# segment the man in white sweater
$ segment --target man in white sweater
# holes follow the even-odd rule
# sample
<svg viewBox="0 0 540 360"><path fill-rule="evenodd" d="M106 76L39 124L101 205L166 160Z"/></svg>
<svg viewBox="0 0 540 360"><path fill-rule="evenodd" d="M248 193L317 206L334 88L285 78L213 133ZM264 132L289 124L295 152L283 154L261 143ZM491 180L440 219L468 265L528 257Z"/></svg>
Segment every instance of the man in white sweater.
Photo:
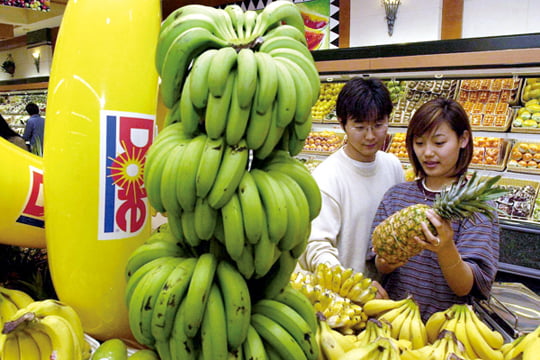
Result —
<svg viewBox="0 0 540 360"><path fill-rule="evenodd" d="M366 263L371 225L380 201L387 189L393 185L404 181L404 173L400 162L394 155L381 151L387 136L389 117L393 107L388 90L379 79L354 78L345 85L338 96L336 107L336 113L347 139L346 145L330 156L312 172L322 192L322 208L318 217L313 220L311 233L306 250L299 260L300 267L313 272L319 262L331 266L340 265L366 274Z"/></svg>

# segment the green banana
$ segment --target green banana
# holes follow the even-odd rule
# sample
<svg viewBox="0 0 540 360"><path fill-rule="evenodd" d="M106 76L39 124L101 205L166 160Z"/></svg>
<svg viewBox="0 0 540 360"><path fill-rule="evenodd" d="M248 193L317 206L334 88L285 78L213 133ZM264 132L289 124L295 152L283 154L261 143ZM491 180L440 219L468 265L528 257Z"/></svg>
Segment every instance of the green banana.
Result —
<svg viewBox="0 0 540 360"><path fill-rule="evenodd" d="M283 22L296 28L300 31L304 32L304 22L300 12L293 2L285 1L274 1L269 4L260 12L258 21L254 30L253 33L259 35L263 34L274 25L279 25Z"/></svg>
<svg viewBox="0 0 540 360"><path fill-rule="evenodd" d="M238 86L234 86L232 91L230 104L227 116L225 131L225 135L226 143L230 145L236 145L244 137L250 117L251 109L251 101L248 107L244 108L240 107L240 99ZM240 73L239 71L235 83L238 84Z"/></svg>
<svg viewBox="0 0 540 360"><path fill-rule="evenodd" d="M174 259L174 256L163 256L149 261L141 266L128 277L125 293L126 304L129 305L134 292L143 278L145 277L147 273L157 268L161 268Z"/></svg>
<svg viewBox="0 0 540 360"><path fill-rule="evenodd" d="M309 325L312 331L312 332L316 333L318 326L318 321L313 306L308 298L300 291L296 289L289 285L286 285L273 299L287 305L295 310Z"/></svg>
<svg viewBox="0 0 540 360"><path fill-rule="evenodd" d="M289 251L283 251L276 262L265 276L259 280L262 287L262 294L267 298L273 298L283 290L288 284L292 273L296 267L297 263L297 259L293 257Z"/></svg>
<svg viewBox="0 0 540 360"><path fill-rule="evenodd" d="M264 159L270 155L275 148L279 143L281 139L285 129L284 127L280 127L278 123L279 121L280 111L279 98L275 103L272 112L271 123L267 134L261 146L254 151L254 154L257 159Z"/></svg>
<svg viewBox="0 0 540 360"><path fill-rule="evenodd" d="M287 227L283 236L277 244L278 248L282 251L289 251L297 245L299 241L306 240L302 237L305 233L306 223L309 227L310 222L304 222L301 216L300 204L296 203L296 198L288 186L279 179L281 178L268 174L273 177L279 185L283 192L283 198L286 203L287 209ZM305 219L309 220L309 217Z"/></svg>
<svg viewBox="0 0 540 360"><path fill-rule="evenodd" d="M275 37L288 37L297 41L307 47L307 42L304 31L301 31L297 28L293 26L285 24L282 24L267 32L263 37L263 43L270 40Z"/></svg>
<svg viewBox="0 0 540 360"><path fill-rule="evenodd" d="M221 208L221 212L224 231L224 241L227 252L231 258L235 261L239 259L244 248L245 239L242 212L240 202L237 193L234 193L229 201Z"/></svg>
<svg viewBox="0 0 540 360"><path fill-rule="evenodd" d="M303 319L301 315L292 308L278 301L270 299L260 299L253 307L253 313L257 314L261 314L276 322L289 332L300 346L309 360L316 360L318 356L319 350L316 338L316 332L313 332L307 321Z"/></svg>
<svg viewBox="0 0 540 360"><path fill-rule="evenodd" d="M257 63L257 67L258 85L254 100L254 112L252 109L252 113L265 114L271 107L276 97L278 88L278 81L277 68L274 60L272 56L266 53L260 52L255 52L255 56Z"/></svg>
<svg viewBox="0 0 540 360"><path fill-rule="evenodd" d="M164 119L164 127L177 123L181 121L180 116L179 105L180 101L177 101L173 106L172 108L168 110Z"/></svg>
<svg viewBox="0 0 540 360"><path fill-rule="evenodd" d="M212 34L209 30L199 27L193 27L179 34L174 40L168 48L164 58L162 66L158 69L161 79L161 92L163 103L167 108L171 108L179 99L188 68L194 58L207 49L212 48L222 48L228 45L226 42Z"/></svg>
<svg viewBox="0 0 540 360"><path fill-rule="evenodd" d="M250 107L257 85L257 74L258 70L257 61L255 57L255 54L251 48L243 48L238 52L237 59L237 70L238 74L236 87L238 96L238 101L241 108L246 109Z"/></svg>
<svg viewBox="0 0 540 360"><path fill-rule="evenodd" d="M181 211L181 206L177 199L177 169L180 165L185 151L188 146L188 142L182 142L175 146L168 155L167 161L164 165L163 172L161 178L161 201L166 212L171 213L177 213Z"/></svg>
<svg viewBox="0 0 540 360"><path fill-rule="evenodd" d="M213 236L218 216L219 216L218 212L209 205L206 198L197 198L194 213L194 226L196 234L199 239L205 240L209 240Z"/></svg>
<svg viewBox="0 0 540 360"><path fill-rule="evenodd" d="M237 145L228 145L225 150L221 164L215 181L208 195L208 203L215 209L219 209L229 201L229 200L236 191L248 164L248 149L245 140L241 140Z"/></svg>
<svg viewBox="0 0 540 360"><path fill-rule="evenodd" d="M255 277L259 278L267 274L273 265L275 261L275 254L280 253L275 243L271 241L268 232L268 228L266 215L265 214L261 228L262 232L259 240L254 246Z"/></svg>
<svg viewBox="0 0 540 360"><path fill-rule="evenodd" d="M291 195L295 210L297 210L297 217L294 221L296 228L289 231L289 228L279 244L281 250L291 250L301 242L306 242L311 228L311 224L309 210L309 203L301 187L290 177L280 172L270 170L268 173L276 179L283 187L288 189ZM291 220L289 217L288 225Z"/></svg>
<svg viewBox="0 0 540 360"><path fill-rule="evenodd" d="M317 184L307 168L296 160L292 160L287 162L279 162L271 163L266 166L266 170L274 170L279 171L289 176L299 184L302 189L309 204L310 216L310 220L312 220L319 214L322 203L322 200L320 190Z"/></svg>
<svg viewBox="0 0 540 360"><path fill-rule="evenodd" d="M202 320L200 337L201 337L201 352L203 360L226 360L228 357L227 330L224 301L220 291L216 283L211 285L205 312Z"/></svg>
<svg viewBox="0 0 540 360"><path fill-rule="evenodd" d="M238 40L242 41L245 37L244 28L244 14L242 9L239 5L235 4L229 4L223 9L229 16L233 26L236 32L236 36Z"/></svg>
<svg viewBox="0 0 540 360"><path fill-rule="evenodd" d="M311 131L312 125L312 116L309 112L308 117L304 123L297 123L291 124L293 127L293 136L294 136L300 141L305 142Z"/></svg>
<svg viewBox="0 0 540 360"><path fill-rule="evenodd" d="M158 258L166 256L180 257L185 255L185 251L175 242L161 240L149 243L144 243L134 250L129 257L126 266L126 277L129 278L142 266L147 263Z"/></svg>
<svg viewBox="0 0 540 360"><path fill-rule="evenodd" d="M189 245L186 241L181 223L182 211L177 212L172 212L166 213L167 218L169 227L171 229L171 233L175 239L177 239L179 243L183 246L187 246Z"/></svg>
<svg viewBox="0 0 540 360"><path fill-rule="evenodd" d="M222 259L217 266L216 273L220 289L223 296L227 326L227 340L230 349L234 350L241 346L247 337L247 333L250 322L251 310L251 301L250 292L245 279L232 264Z"/></svg>
<svg viewBox="0 0 540 360"><path fill-rule="evenodd" d="M227 86L228 79L237 61L237 53L235 49L229 46L220 48L213 58L211 64L211 74L208 79L208 86L210 94L218 98L222 97Z"/></svg>
<svg viewBox="0 0 540 360"><path fill-rule="evenodd" d="M259 360L266 360L267 356L263 341L254 327L250 324L248 331L246 340L243 344L243 351L246 359Z"/></svg>
<svg viewBox="0 0 540 360"><path fill-rule="evenodd" d="M252 37L252 33L254 29L256 21L258 15L256 11L252 10L246 10L244 13L244 31L247 42L251 42L253 40Z"/></svg>
<svg viewBox="0 0 540 360"><path fill-rule="evenodd" d="M289 332L273 320L259 313L256 313L251 316L251 323L264 341L268 342L272 347L279 354L282 359L308 360L302 349Z"/></svg>
<svg viewBox="0 0 540 360"><path fill-rule="evenodd" d="M268 231L270 239L276 245L286 232L287 226L287 204L284 198L284 193L279 187L278 183L267 173L260 169L251 169L251 173L257 185L257 187L261 196L267 219Z"/></svg>
<svg viewBox="0 0 540 360"><path fill-rule="evenodd" d="M219 96L215 96L210 91L205 116L204 124L206 132L210 138L217 139L223 136L227 126L228 114L231 103L231 98L237 77L235 69L226 76L226 85L223 93Z"/></svg>
<svg viewBox="0 0 540 360"><path fill-rule="evenodd" d="M157 296L157 298L151 323L151 334L158 342L167 342L172 332L173 320L186 293L197 262L197 258L186 258L175 266L167 278L163 287Z"/></svg>
<svg viewBox="0 0 540 360"><path fill-rule="evenodd" d="M190 313L193 311L186 304L188 298L184 298L181 303L175 317L169 341L172 360L197 360L197 348L194 339L185 332L186 319L185 317L186 313Z"/></svg>
<svg viewBox="0 0 540 360"><path fill-rule="evenodd" d="M146 273L134 289L128 307L129 324L134 337L138 342L149 347L153 347L155 342L151 332L151 320L156 299L155 294L160 291L169 274L182 258L171 258L167 261Z"/></svg>
<svg viewBox="0 0 540 360"><path fill-rule="evenodd" d="M193 63L193 66L190 71L190 78L189 86L191 102L196 108L201 109L206 108L209 94L208 85L208 81L210 66L212 60L217 51L216 49L209 49L200 54Z"/></svg>
<svg viewBox="0 0 540 360"><path fill-rule="evenodd" d="M185 310L183 315L184 319L184 332L188 337L192 338L198 333L206 307L209 292L214 279L217 265L217 261L214 255L210 253L203 253L198 259L189 286L187 294L185 298Z"/></svg>
<svg viewBox="0 0 540 360"><path fill-rule="evenodd" d="M265 36L263 41L259 48L259 51L268 53L273 50L276 49L286 48L295 50L299 52L303 55L309 60L314 61L313 56L304 42L299 41L289 36L273 36L269 37ZM277 27L274 31L280 28L281 27Z"/></svg>
<svg viewBox="0 0 540 360"><path fill-rule="evenodd" d="M309 80L310 86L312 90L312 103L315 104L318 99L320 90L320 81L319 74L314 62L310 59L305 57L302 53L296 50L288 48L277 48L270 51L269 54L275 58L279 57L286 58L294 62L302 68L304 73L306 74Z"/></svg>
<svg viewBox="0 0 540 360"><path fill-rule="evenodd" d="M265 223L265 214L261 198L255 182L250 172L245 171L241 180L237 191L240 202L244 227L245 236L247 241L252 244L256 244L262 236L263 226Z"/></svg>
<svg viewBox="0 0 540 360"><path fill-rule="evenodd" d="M195 215L195 210L191 211L186 210L182 212L181 220L181 224L185 241L188 244L193 247L197 247L201 243L201 239L198 235L195 228L195 224L196 220Z"/></svg>
<svg viewBox="0 0 540 360"><path fill-rule="evenodd" d="M203 198L207 196L216 179L223 156L225 148L224 140L222 137L214 139L207 137L206 141L197 172L196 179L196 197Z"/></svg>
<svg viewBox="0 0 540 360"><path fill-rule="evenodd" d="M185 81L183 85L182 90L181 96L179 102L179 109L181 121L184 125L184 131L190 138L193 137L198 130L201 122L202 118L201 110L197 109L192 102L190 86L191 80L191 72L189 72Z"/></svg>
<svg viewBox="0 0 540 360"><path fill-rule="evenodd" d="M255 271L254 247L255 246L248 242L244 242L244 247L239 258L235 260L236 266L239 272L243 275L245 279L250 279L254 275Z"/></svg>
<svg viewBox="0 0 540 360"><path fill-rule="evenodd" d="M296 106L294 114L294 124L305 124L308 119L310 119L312 107L313 107L312 98L313 98L312 94L313 90L306 84L309 84L309 80L307 76L296 63L286 58L281 57L277 57L276 61L281 63L287 67L294 83L296 92ZM311 122L309 122L310 126Z"/></svg>
<svg viewBox="0 0 540 360"><path fill-rule="evenodd" d="M206 134L201 134L192 139L187 146L179 163L179 166L176 167L177 171L176 176L176 193L177 199L183 210L190 211L194 210L196 199L196 177L198 168L202 155L206 141Z"/></svg>
<svg viewBox="0 0 540 360"><path fill-rule="evenodd" d="M155 351L158 353L161 360L170 360L172 357L169 340L167 338L167 341L156 341L155 345Z"/></svg>
<svg viewBox="0 0 540 360"><path fill-rule="evenodd" d="M249 149L256 150L262 146L264 142L270 131L272 123L272 116L273 110L271 106L265 113L260 113L255 110L255 101L253 101L250 117L247 126L245 139L247 145ZM256 98L260 91L259 86L256 91Z"/></svg>
<svg viewBox="0 0 540 360"><path fill-rule="evenodd" d="M118 338L112 338L106 340L99 345L92 355L91 360L128 360L127 350L127 346L125 342Z"/></svg>

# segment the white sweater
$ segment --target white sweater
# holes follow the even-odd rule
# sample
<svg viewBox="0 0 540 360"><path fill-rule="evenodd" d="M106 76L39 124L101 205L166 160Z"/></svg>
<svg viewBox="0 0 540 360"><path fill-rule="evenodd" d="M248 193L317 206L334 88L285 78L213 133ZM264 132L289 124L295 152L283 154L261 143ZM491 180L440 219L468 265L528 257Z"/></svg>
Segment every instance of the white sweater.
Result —
<svg viewBox="0 0 540 360"><path fill-rule="evenodd" d="M322 196L322 208L320 214L312 222L311 233L306 250L299 260L299 265L306 270L313 271L318 263L325 263L331 266L339 264L346 268L350 267L357 271L365 273L365 261L367 253L372 222L379 204L385 192L393 185L404 181L404 172L398 159L394 155L381 151L377 152L375 161L368 163L359 162L350 158L341 148L316 167L312 173L320 188Z"/></svg>

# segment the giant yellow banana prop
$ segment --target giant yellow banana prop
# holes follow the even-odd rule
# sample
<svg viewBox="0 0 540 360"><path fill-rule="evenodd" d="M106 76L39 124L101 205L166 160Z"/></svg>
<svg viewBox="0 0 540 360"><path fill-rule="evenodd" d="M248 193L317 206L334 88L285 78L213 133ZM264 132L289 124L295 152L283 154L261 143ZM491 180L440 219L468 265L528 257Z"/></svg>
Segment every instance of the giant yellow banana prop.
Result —
<svg viewBox="0 0 540 360"><path fill-rule="evenodd" d="M154 58L161 18L160 0L71 0L67 5L56 44L50 78L44 148L44 183L46 234L50 268L55 289L60 299L74 307L81 317L85 331L100 340L116 337L131 338L124 296L126 281L124 271L128 256L150 233L150 211L143 183L143 169L146 151L152 143L157 103L158 76L154 68Z"/></svg>
<svg viewBox="0 0 540 360"><path fill-rule="evenodd" d="M3 170L0 176L0 219L0 243L25 247L40 248L45 248L45 238L43 210L43 162L41 158L26 151L0 137L0 159L2 159Z"/></svg>

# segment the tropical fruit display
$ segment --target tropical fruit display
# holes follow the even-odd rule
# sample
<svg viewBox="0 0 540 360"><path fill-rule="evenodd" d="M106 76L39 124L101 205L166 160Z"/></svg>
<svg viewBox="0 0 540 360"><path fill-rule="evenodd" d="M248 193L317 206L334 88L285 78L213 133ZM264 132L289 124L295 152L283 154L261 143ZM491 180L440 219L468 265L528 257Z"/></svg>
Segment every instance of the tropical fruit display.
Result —
<svg viewBox="0 0 540 360"><path fill-rule="evenodd" d="M319 212L321 204L320 190L306 167L293 156L301 151L311 129L311 108L318 98L320 81L312 56L306 45L303 18L291 1L277 0L259 12L244 11L237 5L229 5L222 9L197 5L187 5L174 11L163 21L156 52L155 63L161 78L161 93L164 105L168 108L165 123L148 152L144 179L150 205L167 217L167 225L161 227L130 255L126 268L127 282L125 300L128 307L130 328L138 343L156 351L161 359L264 359L275 353L286 359L317 359L318 353L316 338L317 324L312 305L302 293L288 286L291 275L307 243L311 221Z"/></svg>
<svg viewBox="0 0 540 360"><path fill-rule="evenodd" d="M400 81L396 80L386 80L388 81L383 81L389 92L393 104L396 105L400 99L401 99L405 96L407 89L407 81L403 80Z"/></svg>
<svg viewBox="0 0 540 360"><path fill-rule="evenodd" d="M344 137L343 133L338 133L334 131L328 130L324 130L322 131L311 131L305 141L303 151L310 152L316 152L326 154L330 154L338 150L344 143Z"/></svg>
<svg viewBox="0 0 540 360"><path fill-rule="evenodd" d="M28 302L27 298L18 294L15 298L23 302L17 302L21 307L14 313L5 319L0 337L0 359L29 360L56 359L86 360L90 358L92 350L90 343L86 339L80 317L72 307L60 301L52 299Z"/></svg>
<svg viewBox="0 0 540 360"><path fill-rule="evenodd" d="M503 162L506 157L506 149L507 145L506 141L501 138L495 137L475 136L473 139L473 156L471 160L471 168L486 168L495 167L499 165L504 166Z"/></svg>
<svg viewBox="0 0 540 360"><path fill-rule="evenodd" d="M540 78L526 78L525 80L523 89L521 95L521 101L523 105L531 100L540 100Z"/></svg>
<svg viewBox="0 0 540 360"><path fill-rule="evenodd" d="M424 212L431 207L423 204L417 204L405 208L393 214L374 229L372 236L373 251L390 263L399 263L421 252L423 248L415 240L415 236L425 239L420 223L425 222L430 224ZM458 182L438 194L432 207L443 219L453 220L462 219L473 216L477 212L482 213L489 217L493 216L495 209L486 201L498 199L505 194L507 190L494 186L501 176L481 178L474 172L469 180L464 177L460 178ZM431 232L436 233L435 229L431 224L430 228Z"/></svg>
<svg viewBox="0 0 540 360"><path fill-rule="evenodd" d="M528 130L535 129L540 127L540 99L535 98L527 101L523 106L518 109L515 117L512 123L512 130L516 131L519 130Z"/></svg>
<svg viewBox="0 0 540 360"><path fill-rule="evenodd" d="M406 147L406 134L404 133L396 133L392 135L391 141L388 147L387 152L391 153L395 155L401 160L408 160L408 153Z"/></svg>

